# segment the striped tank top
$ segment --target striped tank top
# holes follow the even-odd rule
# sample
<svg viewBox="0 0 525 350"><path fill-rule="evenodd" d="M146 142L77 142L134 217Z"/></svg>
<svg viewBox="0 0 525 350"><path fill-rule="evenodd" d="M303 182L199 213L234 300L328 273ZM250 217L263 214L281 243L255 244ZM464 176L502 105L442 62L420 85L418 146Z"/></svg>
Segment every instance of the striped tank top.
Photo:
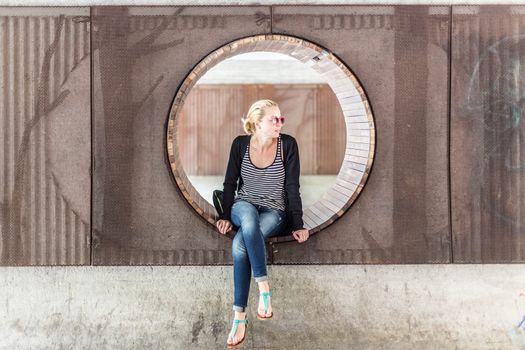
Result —
<svg viewBox="0 0 525 350"><path fill-rule="evenodd" d="M239 190L235 200L242 199L254 204L285 211L285 193L284 189L285 175L285 170L281 155L281 135L279 135L277 145L276 155L273 163L265 168L259 168L253 165L250 156L250 143L248 142L241 166L241 176L243 180L243 187Z"/></svg>

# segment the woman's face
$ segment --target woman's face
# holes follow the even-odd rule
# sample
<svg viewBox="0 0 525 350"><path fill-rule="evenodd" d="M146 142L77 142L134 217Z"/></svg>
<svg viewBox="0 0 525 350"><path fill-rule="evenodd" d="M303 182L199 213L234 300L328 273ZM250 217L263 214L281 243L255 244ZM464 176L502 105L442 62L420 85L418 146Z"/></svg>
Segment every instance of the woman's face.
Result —
<svg viewBox="0 0 525 350"><path fill-rule="evenodd" d="M258 133L264 136L274 138L278 137L281 131L283 124L281 120L281 113L278 107L274 106L273 107L269 107L265 109L265 114L261 121L258 123L257 132Z"/></svg>

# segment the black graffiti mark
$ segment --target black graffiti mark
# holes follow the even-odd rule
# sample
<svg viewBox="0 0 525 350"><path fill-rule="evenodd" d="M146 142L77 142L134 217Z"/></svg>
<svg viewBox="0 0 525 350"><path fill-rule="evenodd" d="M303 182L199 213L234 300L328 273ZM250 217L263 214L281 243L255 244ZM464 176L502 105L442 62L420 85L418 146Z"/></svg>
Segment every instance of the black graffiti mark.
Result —
<svg viewBox="0 0 525 350"><path fill-rule="evenodd" d="M75 23L90 23L91 21L91 20L90 16L76 16L72 18L72 22Z"/></svg>
<svg viewBox="0 0 525 350"><path fill-rule="evenodd" d="M519 70L522 65L520 58L514 59L505 65L502 55L514 50L519 50L521 45L525 45L525 35L515 35L517 36L506 37L493 44L485 50L477 61L469 79L468 89L465 110L470 112L469 117L479 118L483 123L486 129L492 131L497 131L491 122L500 124L502 118L507 118L512 122L501 131L518 126L522 115L525 99L525 92L520 94L520 87ZM497 70L487 79L480 82L480 78L485 72L480 71L484 65L490 65L489 68ZM501 47L512 41L518 41L517 43L513 43L508 47ZM499 91L500 85L504 85L504 91ZM489 85L485 87L481 86L485 81ZM476 86L476 82L480 84L480 89Z"/></svg>
<svg viewBox="0 0 525 350"><path fill-rule="evenodd" d="M520 171L525 168L525 161L519 162L512 162L512 151L516 144L515 140L523 137L521 128L522 118L525 114L525 85L522 78L524 74L525 64L521 55L512 55L513 52L522 52L525 48L525 35L514 35L502 38L484 50L476 62L469 79L468 87L465 104L459 108L460 114L463 118L467 118L481 124L489 139L495 140L485 153L485 164L496 158L503 157L503 164L506 169L512 171Z"/></svg>
<svg viewBox="0 0 525 350"><path fill-rule="evenodd" d="M270 15L259 11L255 13L255 22L257 26L260 26L270 22L271 20L271 15Z"/></svg>
<svg viewBox="0 0 525 350"><path fill-rule="evenodd" d="M456 74L463 72L468 76L464 102L459 102L457 109L458 120L470 122L464 126L465 137L472 137L472 147L480 147L482 154L480 168L473 174L481 177L473 181L480 184L476 191L480 199L471 203L471 210L478 211L480 216L475 215L470 219L478 221L484 216L489 221L501 226L508 225L514 230L520 230L522 226L518 204L521 200L521 193L516 190L525 168L525 162L521 156L522 142L525 138L522 121L525 111L524 59L525 43L525 35L517 35L505 36L492 41L480 41L479 33L475 32L462 39L465 43L459 54L459 58L453 61ZM481 232L472 231L472 235L479 235L485 242L485 236L490 235L489 228L481 222L476 222ZM479 45L480 54L475 61L471 61L471 53L477 50ZM511 234L512 230L501 230L501 234ZM488 245L481 248L489 253ZM472 150L476 157L478 151ZM472 136L467 136L472 129ZM473 139L478 136L482 139ZM463 32L459 27L458 32Z"/></svg>

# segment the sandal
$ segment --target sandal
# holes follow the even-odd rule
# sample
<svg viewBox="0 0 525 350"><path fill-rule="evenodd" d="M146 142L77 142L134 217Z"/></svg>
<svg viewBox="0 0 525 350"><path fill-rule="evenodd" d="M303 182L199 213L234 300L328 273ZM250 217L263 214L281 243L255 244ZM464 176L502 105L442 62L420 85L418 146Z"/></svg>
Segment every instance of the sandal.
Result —
<svg viewBox="0 0 525 350"><path fill-rule="evenodd" d="M273 317L273 310L270 315L271 316L265 316L268 312L268 303L267 298L272 296L272 292L260 292L260 296L262 296L265 310L265 315L260 315L257 311L257 315L258 319L263 320L269 319Z"/></svg>
<svg viewBox="0 0 525 350"><path fill-rule="evenodd" d="M228 339L233 339L237 330L237 325L240 323L245 323L246 325L245 332L243 338L238 342L234 344L231 344L227 343L227 347L230 348L235 348L241 345L245 339L246 337L246 333L248 321L248 319L241 320L239 319L234 319L232 331L230 333Z"/></svg>

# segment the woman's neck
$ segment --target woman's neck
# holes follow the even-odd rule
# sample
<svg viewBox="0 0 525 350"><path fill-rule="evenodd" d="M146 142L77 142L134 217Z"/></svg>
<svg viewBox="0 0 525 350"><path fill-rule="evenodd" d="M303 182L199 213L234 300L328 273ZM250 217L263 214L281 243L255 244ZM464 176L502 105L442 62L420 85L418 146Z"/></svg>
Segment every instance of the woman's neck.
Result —
<svg viewBox="0 0 525 350"><path fill-rule="evenodd" d="M257 150L261 151L268 150L273 146L274 142L274 138L270 137L267 137L260 135L253 134L252 137L253 143Z"/></svg>

